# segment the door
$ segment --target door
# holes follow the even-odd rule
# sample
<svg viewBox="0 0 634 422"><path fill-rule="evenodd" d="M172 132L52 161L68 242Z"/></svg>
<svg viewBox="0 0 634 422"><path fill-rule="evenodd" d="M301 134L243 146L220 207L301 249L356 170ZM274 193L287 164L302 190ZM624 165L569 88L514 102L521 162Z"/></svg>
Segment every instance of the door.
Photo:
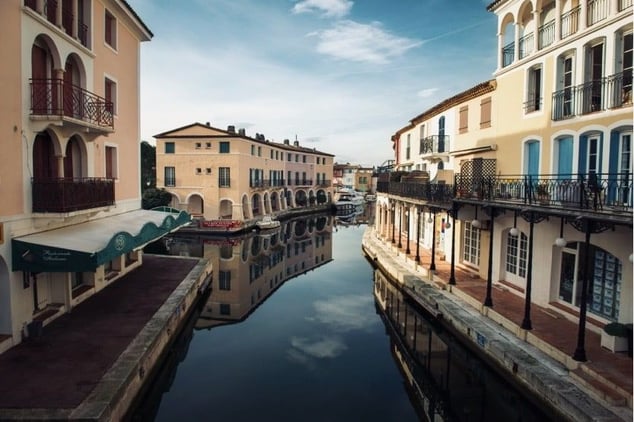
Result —
<svg viewBox="0 0 634 422"><path fill-rule="evenodd" d="M562 86L563 92L563 117L573 116L574 95L573 90L573 61L572 57L565 57L563 64L563 76Z"/></svg>
<svg viewBox="0 0 634 422"><path fill-rule="evenodd" d="M529 141L526 145L527 154L526 165L526 172L532 179L536 179L539 173L539 141Z"/></svg>
<svg viewBox="0 0 634 422"><path fill-rule="evenodd" d="M632 206L632 200L631 196L632 192L630 188L632 168L631 141L632 132L625 132L620 134L619 146L620 153L620 157L618 169L619 177L619 182L618 203L630 206Z"/></svg>
<svg viewBox="0 0 634 422"><path fill-rule="evenodd" d="M438 144L438 152L444 152L445 148L444 149L445 143L445 117L441 116L439 120L438 137L439 137Z"/></svg>
<svg viewBox="0 0 634 422"><path fill-rule="evenodd" d="M558 148L557 167L557 172L559 176L559 179L570 179L572 174L573 152L573 141L572 137L565 137L567 138L562 138L557 141Z"/></svg>
<svg viewBox="0 0 634 422"><path fill-rule="evenodd" d="M32 50L31 64L32 70L32 112L37 115L48 114L49 108L51 104L49 101L49 91L48 87L50 82L47 78L47 51L37 45L33 45Z"/></svg>
<svg viewBox="0 0 634 422"><path fill-rule="evenodd" d="M590 92L591 97L590 100L590 109L585 112L591 112L598 111L603 109L602 99L603 77L603 44L599 44L590 48L590 64L589 69L591 73L590 78L591 85Z"/></svg>

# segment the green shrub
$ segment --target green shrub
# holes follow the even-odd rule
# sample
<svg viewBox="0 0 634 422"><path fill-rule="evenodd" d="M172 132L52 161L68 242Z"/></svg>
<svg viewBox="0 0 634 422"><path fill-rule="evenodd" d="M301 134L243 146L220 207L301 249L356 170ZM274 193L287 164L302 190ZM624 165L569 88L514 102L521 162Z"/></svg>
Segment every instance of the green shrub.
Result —
<svg viewBox="0 0 634 422"><path fill-rule="evenodd" d="M622 337L627 337L632 329L632 324L626 324L615 322L611 322L604 327L604 331L608 334L613 336Z"/></svg>

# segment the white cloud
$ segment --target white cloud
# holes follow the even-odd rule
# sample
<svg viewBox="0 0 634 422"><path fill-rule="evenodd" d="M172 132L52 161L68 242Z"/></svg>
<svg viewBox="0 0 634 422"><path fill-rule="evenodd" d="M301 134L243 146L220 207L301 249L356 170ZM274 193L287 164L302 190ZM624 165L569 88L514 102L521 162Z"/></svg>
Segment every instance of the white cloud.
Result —
<svg viewBox="0 0 634 422"><path fill-rule="evenodd" d="M317 314L315 319L321 323L329 325L334 331L341 332L346 332L356 330L366 330L378 323L374 313L369 313L367 310L371 308L373 300L371 296L360 295L358 296L349 296L335 297L328 300L315 302L314 306Z"/></svg>
<svg viewBox="0 0 634 422"><path fill-rule="evenodd" d="M350 11L353 5L353 2L348 0L302 0L295 4L291 11L296 14L305 13L321 12L324 16L331 17L340 18L347 15Z"/></svg>
<svg viewBox="0 0 634 422"><path fill-rule="evenodd" d="M312 340L302 337L293 337L291 340L291 346L300 351L305 355L315 358L335 358L348 348L339 337L323 337L316 340ZM293 358L299 360L297 354Z"/></svg>
<svg viewBox="0 0 634 422"><path fill-rule="evenodd" d="M391 59L401 56L411 49L421 45L421 41L395 36L384 30L381 24L377 22L366 24L358 23L350 20L338 21L332 28L308 34L317 36L319 40L317 50L320 53L334 57L339 59L376 64L382 64L389 63Z"/></svg>
<svg viewBox="0 0 634 422"><path fill-rule="evenodd" d="M420 90L417 94L418 97L423 98L428 98L433 96L438 90L438 88L428 88L426 89Z"/></svg>

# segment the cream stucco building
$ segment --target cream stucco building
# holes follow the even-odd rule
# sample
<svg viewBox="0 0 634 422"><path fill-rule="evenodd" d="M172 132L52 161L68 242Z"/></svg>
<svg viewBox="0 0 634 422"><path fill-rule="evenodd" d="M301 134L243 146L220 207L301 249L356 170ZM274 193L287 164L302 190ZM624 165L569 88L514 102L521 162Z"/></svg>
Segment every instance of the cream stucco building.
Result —
<svg viewBox="0 0 634 422"><path fill-rule="evenodd" d="M124 0L5 0L0 3L0 22L4 36L0 38L0 52L5 59L0 66L1 109L0 164L0 190L3 200L0 210L0 352L22 341L29 331L50 322L142 263L142 246L186 222L190 218L185 214L140 210L139 77L141 43L151 40L153 34Z"/></svg>
<svg viewBox="0 0 634 422"><path fill-rule="evenodd" d="M244 130L229 126L225 131L206 124L195 123L156 135L156 169L157 187L166 189L173 196L172 207L187 210L204 226L212 227L224 224L242 224L248 221L260 219L265 215L277 215L292 209L329 203L332 199L331 181L334 155L300 146L298 141L270 142L261 133L253 137L247 136Z"/></svg>
<svg viewBox="0 0 634 422"><path fill-rule="evenodd" d="M494 284L579 324L579 343L573 359L586 360L582 331L586 328L599 332L608 322L632 323L632 310L632 4L632 0L496 0L487 9L498 17L498 25L490 31L498 40L498 59L493 79L442 102L411 121L394 135L396 169L408 172L381 179L377 207L377 226L393 243L407 235L415 240L415 233L426 220L432 222L432 244L421 242L431 250L440 248L453 265L468 269L487 281L488 292L482 303L491 307L495 302ZM440 138L427 142L428 135L440 135L440 128L451 137L440 152ZM529 305L521 328L532 330ZM451 223L451 236L437 217ZM430 121L445 116L443 125ZM415 170L427 172L417 179ZM429 128L438 128L438 133L429 133ZM390 239L393 228L397 235Z"/></svg>

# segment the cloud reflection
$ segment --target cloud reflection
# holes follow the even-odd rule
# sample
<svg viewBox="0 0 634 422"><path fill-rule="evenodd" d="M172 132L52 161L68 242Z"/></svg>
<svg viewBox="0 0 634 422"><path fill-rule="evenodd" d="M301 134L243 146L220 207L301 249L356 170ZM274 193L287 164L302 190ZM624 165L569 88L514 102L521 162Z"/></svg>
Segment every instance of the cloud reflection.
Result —
<svg viewBox="0 0 634 422"><path fill-rule="evenodd" d="M373 299L370 295L350 295L348 296L334 297L327 300L316 301L313 305L316 311L315 320L324 324L329 325L335 332L348 332L354 330L367 330L372 326L378 323L374 313L367 310L372 309Z"/></svg>

